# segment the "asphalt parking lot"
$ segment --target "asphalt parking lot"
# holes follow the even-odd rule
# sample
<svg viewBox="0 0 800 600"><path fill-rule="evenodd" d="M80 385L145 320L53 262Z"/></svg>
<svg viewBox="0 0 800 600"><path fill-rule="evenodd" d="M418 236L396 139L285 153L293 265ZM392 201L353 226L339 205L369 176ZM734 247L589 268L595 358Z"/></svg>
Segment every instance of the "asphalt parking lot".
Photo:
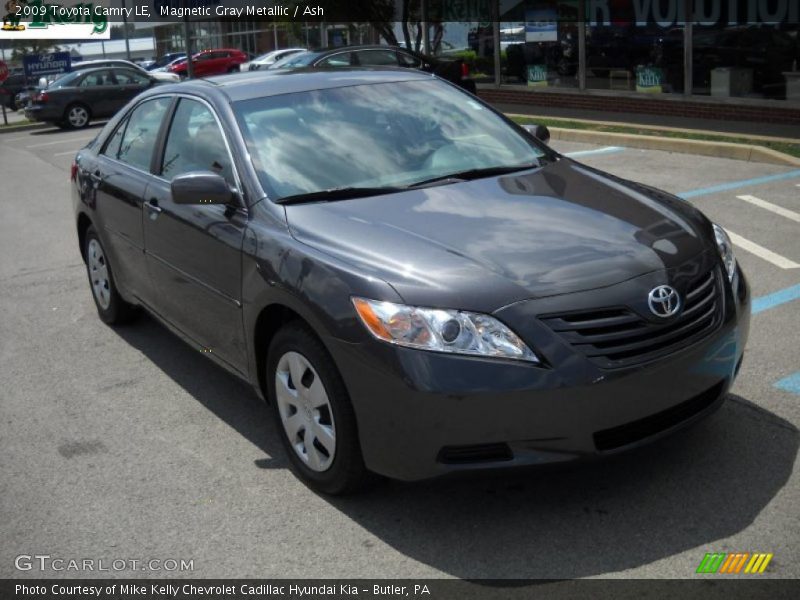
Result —
<svg viewBox="0 0 800 600"><path fill-rule="evenodd" d="M800 578L800 475L796 465L800 420L800 170L779 166L621 148L558 143L555 148L591 165L683 195L734 234L739 260L750 279L755 300L750 339L742 371L725 406L709 420L640 451L597 464L565 470L410 484L386 482L363 496L332 499L313 494L290 474L270 415L249 388L189 348L147 316L125 328L111 329L98 320L79 254L68 190L69 169L74 151L100 130L41 130L0 135L0 163L3 175L0 275L0 577L107 576L116 573L17 571L15 556L43 554L61 558L193 560L192 572L120 571L119 576L476 578L691 577L706 552L774 552L766 577Z"/></svg>

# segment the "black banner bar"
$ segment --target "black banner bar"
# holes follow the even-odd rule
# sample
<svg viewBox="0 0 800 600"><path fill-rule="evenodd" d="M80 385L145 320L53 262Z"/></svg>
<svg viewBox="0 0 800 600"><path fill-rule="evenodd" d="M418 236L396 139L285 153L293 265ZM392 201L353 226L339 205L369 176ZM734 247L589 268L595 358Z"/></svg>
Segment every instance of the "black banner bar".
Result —
<svg viewBox="0 0 800 600"><path fill-rule="evenodd" d="M0 580L0 597L4 600L241 600L381 600L398 599L434 600L457 599L461 600L584 599L591 600L608 598L616 600L652 599L709 600L754 599L786 600L800 598L800 580L763 579L760 575L735 576L699 575L695 579L677 580L632 580L610 579L556 580L466 580L414 579L376 580L372 579L310 580L287 579L231 580L177 579L171 580L123 579Z"/></svg>

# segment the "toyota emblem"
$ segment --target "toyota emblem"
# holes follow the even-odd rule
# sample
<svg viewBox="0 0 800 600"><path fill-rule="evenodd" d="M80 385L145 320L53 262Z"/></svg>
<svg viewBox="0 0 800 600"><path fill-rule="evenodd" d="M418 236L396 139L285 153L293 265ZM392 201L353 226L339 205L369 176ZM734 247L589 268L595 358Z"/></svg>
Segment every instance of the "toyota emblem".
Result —
<svg viewBox="0 0 800 600"><path fill-rule="evenodd" d="M676 290L668 285L661 285L649 291L648 300L648 304L651 311L654 315L663 318L667 318L673 316L679 311L681 304L680 296Z"/></svg>

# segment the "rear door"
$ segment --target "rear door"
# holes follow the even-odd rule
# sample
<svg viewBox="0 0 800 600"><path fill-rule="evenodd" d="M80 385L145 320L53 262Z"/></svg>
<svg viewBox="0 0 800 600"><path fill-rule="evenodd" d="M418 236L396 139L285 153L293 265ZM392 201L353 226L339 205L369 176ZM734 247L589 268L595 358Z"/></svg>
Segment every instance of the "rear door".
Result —
<svg viewBox="0 0 800 600"><path fill-rule="evenodd" d="M153 149L156 145L159 129L171 103L171 98L163 97L144 102L135 108L119 125L101 150L89 174L94 196L97 221L102 230L100 234L108 251L119 283L132 294L146 301L152 297L144 253L143 204L146 191L152 179L150 172Z"/></svg>
<svg viewBox="0 0 800 600"><path fill-rule="evenodd" d="M168 130L159 174L147 191L144 227L148 271L158 296L153 307L205 350L242 372L246 372L246 355L242 316L241 289L241 252L247 220L247 212L242 203L229 205L175 204L172 200L170 184L174 176L193 171L211 171L222 175L234 189L239 187L233 164L219 120L209 105L198 99L182 97L177 105Z"/></svg>

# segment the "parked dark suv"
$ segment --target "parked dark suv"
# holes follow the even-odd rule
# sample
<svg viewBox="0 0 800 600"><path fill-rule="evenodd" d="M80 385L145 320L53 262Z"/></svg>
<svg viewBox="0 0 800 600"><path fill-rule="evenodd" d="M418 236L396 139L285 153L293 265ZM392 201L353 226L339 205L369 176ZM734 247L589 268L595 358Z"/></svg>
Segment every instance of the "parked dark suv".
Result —
<svg viewBox="0 0 800 600"><path fill-rule="evenodd" d="M143 307L210 359L247 381L270 403L293 470L313 488L333 494L354 490L372 473L411 480L471 470L563 462L608 455L639 446L707 415L720 406L740 367L749 327L750 295L726 233L690 204L667 193L598 171L562 156L480 100L449 83L413 70L306 69L299 71L257 71L163 86L143 93L118 114L76 158L71 174L77 236L100 319L121 324Z"/></svg>

